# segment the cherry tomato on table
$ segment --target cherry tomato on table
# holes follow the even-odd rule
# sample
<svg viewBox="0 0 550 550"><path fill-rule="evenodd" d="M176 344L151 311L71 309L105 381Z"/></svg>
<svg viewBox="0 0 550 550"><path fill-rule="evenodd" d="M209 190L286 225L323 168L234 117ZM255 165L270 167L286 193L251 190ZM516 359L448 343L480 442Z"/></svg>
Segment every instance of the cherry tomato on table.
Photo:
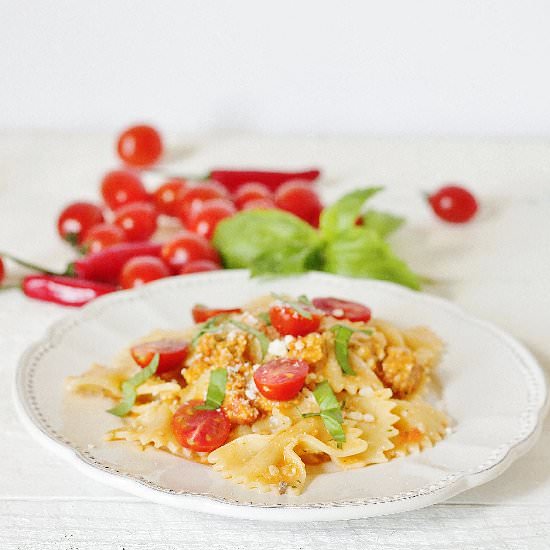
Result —
<svg viewBox="0 0 550 550"><path fill-rule="evenodd" d="M162 154L163 150L162 140L159 132L153 127L146 125L138 125L126 129L119 137L117 145L117 151L121 159L127 164L131 166L142 167L151 165L158 161Z"/></svg>
<svg viewBox="0 0 550 550"><path fill-rule="evenodd" d="M86 232L82 244L85 249L86 253L95 253L109 247L126 241L126 236L124 231L116 225L104 223L96 224Z"/></svg>
<svg viewBox="0 0 550 550"><path fill-rule="evenodd" d="M244 204L252 200L262 199L273 200L273 195L266 185L259 183L247 183L238 188L233 197L236 207L242 210Z"/></svg>
<svg viewBox="0 0 550 550"><path fill-rule="evenodd" d="M200 452L211 452L224 444L228 438L231 428L231 424L222 409L212 410L196 409L204 402L197 400L193 400L183 404L174 414L172 421L172 430L177 440L183 447Z"/></svg>
<svg viewBox="0 0 550 550"><path fill-rule="evenodd" d="M317 297L312 300L313 305L318 309L337 319L346 319L353 322L368 322L371 317L371 310L367 307L359 303L340 299L332 297Z"/></svg>
<svg viewBox="0 0 550 550"><path fill-rule="evenodd" d="M291 305L282 304L270 306L269 314L272 325L281 335L304 336L315 331L319 328L321 320L321 315L313 311L309 311L311 318L307 318L296 311ZM307 310L307 305L303 308Z"/></svg>
<svg viewBox="0 0 550 550"><path fill-rule="evenodd" d="M197 323L202 323L215 316L222 314L240 313L243 311L239 308L233 308L225 309L217 308L210 308L202 304L195 304L192 309L192 316L196 324Z"/></svg>
<svg viewBox="0 0 550 550"><path fill-rule="evenodd" d="M435 214L442 220L452 223L465 223L472 219L475 215L478 209L478 204L476 199L473 194L463 187L451 185L443 187L433 194L428 197L429 203Z"/></svg>
<svg viewBox="0 0 550 550"><path fill-rule="evenodd" d="M103 222L104 218L101 209L96 205L90 202L80 201L71 204L64 208L59 217L57 223L58 232L61 237L72 244L81 244L86 232L95 225Z"/></svg>
<svg viewBox="0 0 550 550"><path fill-rule="evenodd" d="M138 256L129 260L124 266L120 275L120 285L125 289L133 288L148 283L152 281L170 276L170 272L168 268L160 258L152 256Z"/></svg>
<svg viewBox="0 0 550 550"><path fill-rule="evenodd" d="M293 214L314 226L317 227L319 223L319 217L323 207L318 195L309 183L297 181L292 181L284 184L275 192L275 203L277 207Z"/></svg>
<svg viewBox="0 0 550 550"><path fill-rule="evenodd" d="M134 202L149 201L149 196L143 184L136 173L126 170L115 170L107 173L104 177L101 183L101 194L106 204L111 210L115 210L124 205Z"/></svg>
<svg viewBox="0 0 550 550"><path fill-rule="evenodd" d="M175 272L179 272L184 266L191 262L198 260L208 260L219 264L219 255L215 249L206 238L190 231L183 230L177 234L169 241L164 244L161 251L161 255L163 259Z"/></svg>
<svg viewBox="0 0 550 550"><path fill-rule="evenodd" d="M157 213L154 207L150 203L144 202L136 202L125 205L115 211L114 224L121 228L124 232L128 241L147 241L155 233L157 226Z"/></svg>
<svg viewBox="0 0 550 550"><path fill-rule="evenodd" d="M0 258L0 283L1 285L3 281L5 276L5 267L2 258Z"/></svg>
<svg viewBox="0 0 550 550"><path fill-rule="evenodd" d="M179 198L186 188L186 181L178 178L174 178L161 185L154 193L154 201L158 212L170 216L177 216L179 207L180 205Z"/></svg>
<svg viewBox="0 0 550 550"><path fill-rule="evenodd" d="M213 199L226 199L229 195L224 187L216 182L205 182L188 187L179 195L177 200L178 204L177 212L177 216L184 226L188 224L194 213L199 210L201 206L205 201Z"/></svg>
<svg viewBox="0 0 550 550"><path fill-rule="evenodd" d="M203 272L212 271L216 271L222 269L221 263L214 262L210 260L194 260L184 265L181 269L179 273L183 275L188 274Z"/></svg>
<svg viewBox="0 0 550 550"><path fill-rule="evenodd" d="M231 201L224 199L212 199L203 203L192 215L188 223L188 228L196 233L205 237L211 239L215 231L217 224L224 219L230 217L236 213L236 209Z"/></svg>
<svg viewBox="0 0 550 550"><path fill-rule="evenodd" d="M284 358L273 360L263 364L254 373L254 381L259 392L265 397L272 400L281 401L287 401L295 398L304 386L306 377L309 371L309 367L308 363L302 360Z"/></svg>
<svg viewBox="0 0 550 550"><path fill-rule="evenodd" d="M156 341L138 344L132 347L130 351L133 359L140 367L144 368L148 366L152 360L155 354L159 354L159 363L156 372L159 375L178 368L182 368L184 362L188 355L189 345L187 342L169 339L162 339Z"/></svg>

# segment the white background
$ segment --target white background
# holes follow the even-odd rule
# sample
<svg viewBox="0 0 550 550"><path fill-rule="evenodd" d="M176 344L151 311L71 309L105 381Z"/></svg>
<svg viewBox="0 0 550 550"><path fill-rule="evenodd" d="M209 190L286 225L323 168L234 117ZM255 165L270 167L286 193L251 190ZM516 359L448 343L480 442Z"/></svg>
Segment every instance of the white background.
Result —
<svg viewBox="0 0 550 550"><path fill-rule="evenodd" d="M164 129L186 133L234 130L274 133L324 134L333 133L436 135L550 135L550 3L546 0L443 0L387 1L259 0L93 1L0 0L0 128L50 128L88 130L111 130L141 119L153 121Z"/></svg>

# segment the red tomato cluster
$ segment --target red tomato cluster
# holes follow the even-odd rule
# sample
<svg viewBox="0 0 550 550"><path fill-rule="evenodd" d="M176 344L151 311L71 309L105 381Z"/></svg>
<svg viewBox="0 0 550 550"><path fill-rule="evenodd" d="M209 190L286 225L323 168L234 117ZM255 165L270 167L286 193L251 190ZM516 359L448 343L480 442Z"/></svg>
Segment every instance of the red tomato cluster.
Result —
<svg viewBox="0 0 550 550"><path fill-rule="evenodd" d="M218 223L241 210L279 208L289 211L317 227L322 204L310 181L290 181L277 185L255 182L228 185L228 172L219 171L223 185L214 180L192 181L181 178L170 178L151 193L145 187L139 170L155 164L162 157L163 145L159 132L151 127L142 125L130 128L123 132L117 141L117 152L126 167L108 172L100 182L100 193L103 205L80 201L69 205L60 213L57 226L59 235L89 255L122 243L140 243L150 241L157 231L161 216L173 218L181 224L181 230L163 245L160 257L140 256L131 258L121 270L118 282L122 288L131 288L169 275L184 274L222 269L221 260L210 242ZM245 172L228 171L231 178L242 177ZM281 177L281 174L272 173L268 177Z"/></svg>

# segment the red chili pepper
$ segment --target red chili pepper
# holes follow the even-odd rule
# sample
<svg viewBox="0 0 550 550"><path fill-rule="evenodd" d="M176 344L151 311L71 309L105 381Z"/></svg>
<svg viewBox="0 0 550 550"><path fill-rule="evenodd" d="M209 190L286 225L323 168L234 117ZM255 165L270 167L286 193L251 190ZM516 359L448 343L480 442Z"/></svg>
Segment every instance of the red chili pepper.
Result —
<svg viewBox="0 0 550 550"><path fill-rule="evenodd" d="M80 279L85 279L113 284L118 284L119 276L123 268L127 261L137 256L153 256L160 257L161 245L156 243L148 242L140 242L136 243L123 243L112 246L100 251L78 259L73 263L73 273Z"/></svg>
<svg viewBox="0 0 550 550"><path fill-rule="evenodd" d="M209 178L219 182L227 188L229 192L235 192L242 184L253 182L261 183L267 186L271 191L275 191L279 186L288 181L297 180L312 182L316 180L320 175L320 171L317 169L299 172L278 172L272 171L250 170L218 169L210 171Z"/></svg>
<svg viewBox="0 0 550 550"><path fill-rule="evenodd" d="M31 275L24 278L22 284L22 288L25 295L31 298L63 305L75 307L79 307L100 296L117 290L117 286L92 281L63 276L35 275Z"/></svg>

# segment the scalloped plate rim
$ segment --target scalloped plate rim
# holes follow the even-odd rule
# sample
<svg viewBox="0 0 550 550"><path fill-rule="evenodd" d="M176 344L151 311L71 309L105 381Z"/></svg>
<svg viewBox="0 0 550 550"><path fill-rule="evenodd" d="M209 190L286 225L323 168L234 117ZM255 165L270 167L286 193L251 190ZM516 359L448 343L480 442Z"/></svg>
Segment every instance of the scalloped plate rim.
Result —
<svg viewBox="0 0 550 550"><path fill-rule="evenodd" d="M13 392L17 413L25 428L44 446L71 464L87 476L112 487L155 502L187 510L238 518L288 522L348 520L402 512L421 508L444 501L471 488L481 485L499 476L516 460L532 448L540 435L543 420L550 406L543 370L530 352L514 338L491 323L476 318L468 314L460 307L443 298L428 294L415 292L390 282L352 278L320 272L311 272L293 277L301 279L313 278L391 288L393 292L423 300L450 311L454 314L491 332L510 347L520 356L535 378L540 392L538 408L531 412L530 420L534 423L532 430L521 439L509 446L501 456L491 464L472 471L453 474L444 478L442 487L423 488L382 499L355 499L351 501L321 502L317 504L256 504L230 500L210 494L183 492L165 492L127 474L115 473L95 465L68 443L64 443L40 425L26 400L24 386L28 362L38 349L52 340L68 326L79 320L83 321L106 304L145 296L155 292L155 288L170 285L184 286L194 281L249 278L248 270L232 270L182 276L154 282L136 289L104 296L51 324L42 338L27 347L18 362L13 383Z"/></svg>

